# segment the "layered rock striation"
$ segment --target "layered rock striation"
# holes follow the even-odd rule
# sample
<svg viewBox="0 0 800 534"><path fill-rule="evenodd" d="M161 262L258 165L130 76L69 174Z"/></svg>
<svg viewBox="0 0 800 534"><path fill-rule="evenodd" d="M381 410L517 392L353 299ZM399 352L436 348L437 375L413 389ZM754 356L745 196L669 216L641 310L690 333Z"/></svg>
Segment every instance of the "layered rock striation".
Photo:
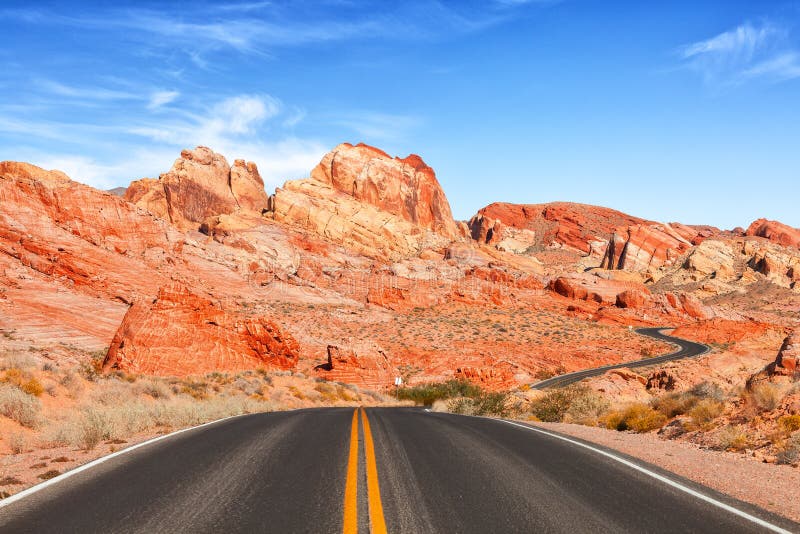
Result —
<svg viewBox="0 0 800 534"><path fill-rule="evenodd" d="M126 191L125 199L170 222L181 230L196 229L210 217L238 213L259 215L268 208L268 199L262 179L255 164L237 158L231 167L223 156L206 147L200 146L192 150L184 150L168 172L161 175L158 180L146 178L132 182Z"/></svg>
<svg viewBox="0 0 800 534"><path fill-rule="evenodd" d="M308 179L287 182L282 188L277 189L270 203L271 212L276 221L292 224L341 244L359 253L374 257L395 259L419 254L424 248L442 249L459 235L447 200L433 170L414 154L404 158L393 158L378 149L362 144L354 146L346 143L338 146L324 157Z"/></svg>
<svg viewBox="0 0 800 534"><path fill-rule="evenodd" d="M207 299L195 294L179 283L173 283L160 289L155 300L139 300L130 307L113 339L103 363L103 370L119 369L124 371L159 375L203 374L215 371L236 371L261 367L288 369L295 367L299 357L299 346L292 336L284 332L273 322L263 317L247 317L220 308Z"/></svg>

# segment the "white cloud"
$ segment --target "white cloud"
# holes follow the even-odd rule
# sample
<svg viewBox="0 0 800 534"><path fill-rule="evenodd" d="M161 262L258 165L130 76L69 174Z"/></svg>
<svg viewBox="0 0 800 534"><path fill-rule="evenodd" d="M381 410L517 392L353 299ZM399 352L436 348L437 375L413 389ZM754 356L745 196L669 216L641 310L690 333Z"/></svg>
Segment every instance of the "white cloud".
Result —
<svg viewBox="0 0 800 534"><path fill-rule="evenodd" d="M118 159L113 158L107 161L101 161L95 158L77 154L53 154L37 152L30 152L25 155L25 159L42 168L61 170L74 180L102 190L106 190L120 186L127 186L131 180L147 176L154 177L168 169L179 154L171 150L137 148L128 153L121 153Z"/></svg>
<svg viewBox="0 0 800 534"><path fill-rule="evenodd" d="M784 80L796 78L800 78L800 53L794 52L787 52L770 59L757 63L743 72L743 77L752 78L766 76Z"/></svg>
<svg viewBox="0 0 800 534"><path fill-rule="evenodd" d="M421 122L418 118L411 116L370 112L353 112L342 118L333 119L334 124L348 128L363 136L365 141L374 140L396 140L404 137Z"/></svg>
<svg viewBox="0 0 800 534"><path fill-rule="evenodd" d="M151 94L147 108L153 110L174 102L180 95L180 91L156 91Z"/></svg>
<svg viewBox="0 0 800 534"><path fill-rule="evenodd" d="M683 47L683 57L688 58L706 54L718 54L731 55L749 58L753 56L757 49L769 43L770 39L781 33L778 29L770 25L765 25L759 28L753 27L750 22L706 40L697 42Z"/></svg>
<svg viewBox="0 0 800 534"><path fill-rule="evenodd" d="M735 85L758 78L779 81L800 77L800 63L797 52L789 42L789 32L782 27L769 23L756 26L748 22L708 39L685 45L678 50L687 67L701 74L706 82L713 85Z"/></svg>
<svg viewBox="0 0 800 534"><path fill-rule="evenodd" d="M274 117L281 111L282 105L279 100L268 95L259 96L243 95L224 100L213 108L212 118L207 125L216 124L221 124L224 129L235 134L249 134L254 132L254 128L265 121Z"/></svg>
<svg viewBox="0 0 800 534"><path fill-rule="evenodd" d="M99 100L125 100L140 99L140 96L126 91L95 87L87 88L70 86L53 80L39 79L34 82L40 89L58 96L80 99Z"/></svg>
<svg viewBox="0 0 800 534"><path fill-rule="evenodd" d="M224 100L211 106L205 114L199 113L188 114L179 119L146 123L129 129L128 132L164 144L174 146L176 152L182 148L204 145L226 156L229 161L240 158L256 162L268 188L280 185L287 179L294 179L308 176L311 170L330 148L319 141L275 135L275 139L262 139L263 129L271 124L272 119L279 119L284 112L284 105L276 98L269 95L238 95ZM287 120L295 118L294 110Z"/></svg>

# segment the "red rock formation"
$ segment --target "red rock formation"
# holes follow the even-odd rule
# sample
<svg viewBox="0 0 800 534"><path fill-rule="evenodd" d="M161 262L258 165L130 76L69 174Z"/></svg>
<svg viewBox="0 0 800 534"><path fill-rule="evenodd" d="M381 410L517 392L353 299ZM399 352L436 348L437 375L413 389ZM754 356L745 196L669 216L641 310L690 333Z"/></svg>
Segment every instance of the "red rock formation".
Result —
<svg viewBox="0 0 800 534"><path fill-rule="evenodd" d="M609 208L574 203L556 202L557 203L527 205L503 203L493 203L480 210L469 222L472 239L489 244L495 244L506 238L507 228L532 231L535 236L531 246L538 247L547 247L554 243L575 249L585 253L591 253L594 242L605 242L617 228L633 225L648 223L643 219L637 218Z"/></svg>
<svg viewBox="0 0 800 534"><path fill-rule="evenodd" d="M184 150L168 172L161 175L158 180L144 179L132 182L125 194L126 199L171 222L181 229L195 229L209 217L237 212L255 213L259 214L267 208L268 201L263 182L254 163L236 160L231 168L225 158L206 147L199 146L194 150Z"/></svg>
<svg viewBox="0 0 800 534"><path fill-rule="evenodd" d="M384 211L395 214L416 225L450 237L456 237L456 229L448 201L433 171L419 156L412 154L404 158L392 158L382 150L363 144L353 146L345 142L328 153L311 173L311 179L331 185L335 190L351 196L356 200L370 204Z"/></svg>
<svg viewBox="0 0 800 534"><path fill-rule="evenodd" d="M580 275L558 277L550 282L549 288L556 293L569 298L622 307L635 307L648 301L650 293L643 284L632 282L604 279L596 276Z"/></svg>
<svg viewBox="0 0 800 534"><path fill-rule="evenodd" d="M394 369L385 353L381 350L373 347L367 348L361 347L358 351L352 348L345 349L330 344L327 348L327 363L314 368L320 376L328 380L350 383L376 390L383 390L389 387L393 382L395 375Z"/></svg>
<svg viewBox="0 0 800 534"><path fill-rule="evenodd" d="M183 243L168 225L137 209L118 197L72 181L62 173L15 162L1 162L0 168L0 252L18 260L21 264L47 276L64 279L92 294L128 300L134 291L153 289L158 277L147 272L168 262L171 255L179 253Z"/></svg>
<svg viewBox="0 0 800 534"><path fill-rule="evenodd" d="M687 238L692 236L686 234L689 227L682 226L679 233L669 225L649 224L640 224L628 228L623 232L615 232L609 241L601 264L601 268L612 269L622 269L632 271L646 271L650 269L673 264L685 252L692 246L692 242ZM698 236L695 232L693 239Z"/></svg>
<svg viewBox="0 0 800 534"><path fill-rule="evenodd" d="M270 204L274 220L294 225L343 245L353 252L371 257L396 259L418 255L425 249L440 250L459 235L446 198L432 170L418 156L412 155L403 159L390 157L380 150L364 145L353 146L345 143L332 150L312 172L310 179L290 181L277 190Z"/></svg>
<svg viewBox="0 0 800 534"><path fill-rule="evenodd" d="M650 301L650 291L634 290L626 290L616 296L616 306L622 308L642 308Z"/></svg>
<svg viewBox="0 0 800 534"><path fill-rule="evenodd" d="M237 371L261 366L288 369L296 366L299 355L299 346L292 336L282 331L277 325L263 317L251 318L225 311L179 284L172 284L160 289L155 301L138 301L132 305L114 337L103 364L103 370L118 369L133 372L161 375L179 376L217 371Z"/></svg>
<svg viewBox="0 0 800 534"><path fill-rule="evenodd" d="M800 230L776 221L771 221L762 218L755 221L746 230L745 235L762 237L786 247L793 247L800 248Z"/></svg>
<svg viewBox="0 0 800 534"><path fill-rule="evenodd" d="M800 338L793 332L785 338L780 350L774 362L773 371L778 374L793 375L798 372L798 359L800 359Z"/></svg>

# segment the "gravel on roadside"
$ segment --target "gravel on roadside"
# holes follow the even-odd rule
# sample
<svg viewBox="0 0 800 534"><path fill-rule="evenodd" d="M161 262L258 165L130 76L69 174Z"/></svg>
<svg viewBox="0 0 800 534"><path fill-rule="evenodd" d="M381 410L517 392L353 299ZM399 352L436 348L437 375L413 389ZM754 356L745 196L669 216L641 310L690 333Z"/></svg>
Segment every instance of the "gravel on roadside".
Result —
<svg viewBox="0 0 800 534"><path fill-rule="evenodd" d="M536 426L589 441L621 452L672 472L742 501L750 503L794 521L800 522L800 500L794 496L800 486L800 469L785 465L768 464L744 454L703 449L692 443L665 440L654 434L639 434L566 423L547 423L535 422Z"/></svg>

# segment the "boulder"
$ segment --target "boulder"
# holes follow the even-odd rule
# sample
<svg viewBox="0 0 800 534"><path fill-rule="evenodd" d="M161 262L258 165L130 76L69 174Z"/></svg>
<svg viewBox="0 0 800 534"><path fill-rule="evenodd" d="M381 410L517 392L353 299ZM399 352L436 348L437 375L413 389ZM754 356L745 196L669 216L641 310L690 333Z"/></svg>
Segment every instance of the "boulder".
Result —
<svg viewBox="0 0 800 534"><path fill-rule="evenodd" d="M140 299L130 307L114 337L103 363L103 370L121 369L129 372L171 376L181 376L219 371L237 371L262 367L291 369L296 366L299 356L299 346L292 336L284 332L273 322L263 317L249 317L221 309L210 301L193 293L180 283L175 282L161 288L154 300Z"/></svg>

